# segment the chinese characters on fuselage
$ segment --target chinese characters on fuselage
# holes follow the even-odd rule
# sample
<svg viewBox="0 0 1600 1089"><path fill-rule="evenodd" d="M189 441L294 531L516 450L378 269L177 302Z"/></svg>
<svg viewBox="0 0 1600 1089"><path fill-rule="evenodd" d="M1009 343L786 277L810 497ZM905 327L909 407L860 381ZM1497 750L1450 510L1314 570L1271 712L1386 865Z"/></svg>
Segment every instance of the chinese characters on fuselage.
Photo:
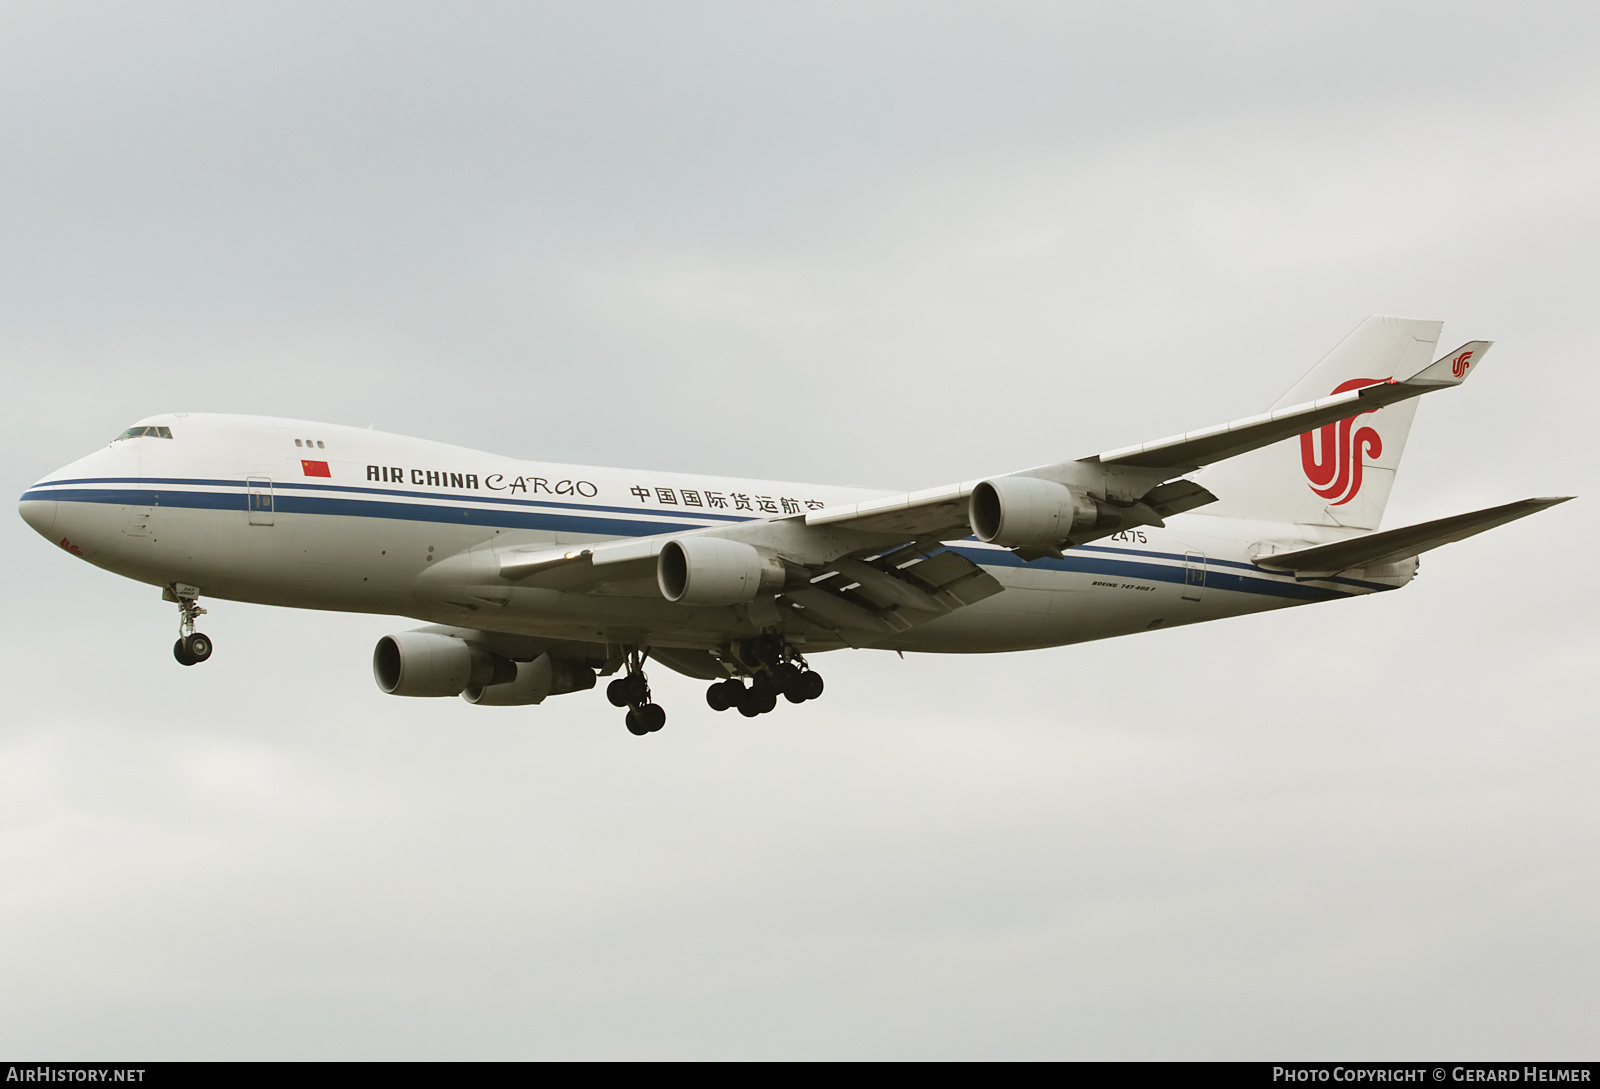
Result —
<svg viewBox="0 0 1600 1089"><path fill-rule="evenodd" d="M636 485L629 490L643 505L653 500L659 505L676 505L772 514L798 514L803 509L820 510L825 504L815 499L798 500L791 497L778 497L685 488L649 487Z"/></svg>

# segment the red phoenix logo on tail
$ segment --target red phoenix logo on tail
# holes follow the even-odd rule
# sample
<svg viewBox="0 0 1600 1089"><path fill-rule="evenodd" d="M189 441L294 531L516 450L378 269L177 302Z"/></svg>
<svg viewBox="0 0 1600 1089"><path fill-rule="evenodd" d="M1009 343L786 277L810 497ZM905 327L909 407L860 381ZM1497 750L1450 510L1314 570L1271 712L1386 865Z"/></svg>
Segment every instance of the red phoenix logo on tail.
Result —
<svg viewBox="0 0 1600 1089"><path fill-rule="evenodd" d="M1370 427L1354 428L1358 419L1364 412L1301 434L1300 438L1303 469L1313 491L1324 499L1332 500L1330 506L1344 505L1354 499L1361 489L1364 455L1375 459L1382 456L1383 442L1377 431ZM1334 395L1387 381L1387 379L1354 379L1341 384L1331 391ZM1465 367L1464 356L1456 361L1458 366Z"/></svg>
<svg viewBox="0 0 1600 1089"><path fill-rule="evenodd" d="M1474 352L1472 351L1464 351L1457 356L1452 362L1451 372L1454 377L1458 378L1462 378L1470 365L1470 360Z"/></svg>

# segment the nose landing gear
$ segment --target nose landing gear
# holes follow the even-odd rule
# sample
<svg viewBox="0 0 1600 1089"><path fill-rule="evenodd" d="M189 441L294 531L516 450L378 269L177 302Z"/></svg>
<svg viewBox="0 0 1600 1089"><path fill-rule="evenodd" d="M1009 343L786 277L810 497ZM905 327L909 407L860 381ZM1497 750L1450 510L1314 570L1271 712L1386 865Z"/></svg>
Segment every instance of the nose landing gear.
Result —
<svg viewBox="0 0 1600 1089"><path fill-rule="evenodd" d="M644 654L635 648L628 652L626 674L610 682L606 689L608 701L618 707L628 706L625 722L628 731L635 736L641 736L661 730L666 722L666 712L660 705L653 702L647 679L643 671Z"/></svg>
<svg viewBox="0 0 1600 1089"><path fill-rule="evenodd" d="M209 637L194 630L196 619L208 611L198 605L199 588L183 584L172 584L165 588L163 597L178 604L180 612L179 637L173 648L174 657L181 665L190 666L206 661L212 654L213 644Z"/></svg>

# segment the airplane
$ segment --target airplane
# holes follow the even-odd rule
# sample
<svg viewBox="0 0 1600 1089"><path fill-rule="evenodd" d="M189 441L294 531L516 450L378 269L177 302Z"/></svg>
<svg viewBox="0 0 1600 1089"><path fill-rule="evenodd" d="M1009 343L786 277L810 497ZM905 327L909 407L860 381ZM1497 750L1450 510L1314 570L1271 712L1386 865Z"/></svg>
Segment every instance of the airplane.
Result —
<svg viewBox="0 0 1600 1089"><path fill-rule="evenodd" d="M593 689L601 676L630 733L648 736L666 724L644 669L648 661L709 683L707 705L751 717L820 697L824 684L809 658L842 647L949 653L996 652L1056 646L1397 589L1415 578L1421 553L1532 514L1572 497L1531 498L1397 529L1378 530L1420 395L1459 385L1480 366L1491 342L1473 341L1432 361L1442 322L1370 316L1262 415L1068 461L908 493L535 462L347 426L239 415L173 413L150 417L25 491L20 516L59 548L117 574L159 587L180 613L174 658L187 667L211 657L212 641L196 629L201 596L297 608L411 616L428 626L379 639L372 670L382 692L411 697L459 696L478 706L537 705L552 696Z"/></svg>

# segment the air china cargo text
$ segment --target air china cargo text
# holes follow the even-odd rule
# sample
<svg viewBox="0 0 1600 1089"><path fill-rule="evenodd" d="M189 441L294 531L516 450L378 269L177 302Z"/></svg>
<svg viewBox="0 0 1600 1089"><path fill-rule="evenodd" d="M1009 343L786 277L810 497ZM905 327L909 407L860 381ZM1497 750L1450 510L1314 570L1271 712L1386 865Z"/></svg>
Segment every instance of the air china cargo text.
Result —
<svg viewBox="0 0 1600 1089"><path fill-rule="evenodd" d="M467 490L485 490L524 494L575 495L586 498L597 497L599 489L594 482L578 479L551 480L537 476L508 476L496 473L481 477L476 474L368 464L366 468L366 479L370 481Z"/></svg>

